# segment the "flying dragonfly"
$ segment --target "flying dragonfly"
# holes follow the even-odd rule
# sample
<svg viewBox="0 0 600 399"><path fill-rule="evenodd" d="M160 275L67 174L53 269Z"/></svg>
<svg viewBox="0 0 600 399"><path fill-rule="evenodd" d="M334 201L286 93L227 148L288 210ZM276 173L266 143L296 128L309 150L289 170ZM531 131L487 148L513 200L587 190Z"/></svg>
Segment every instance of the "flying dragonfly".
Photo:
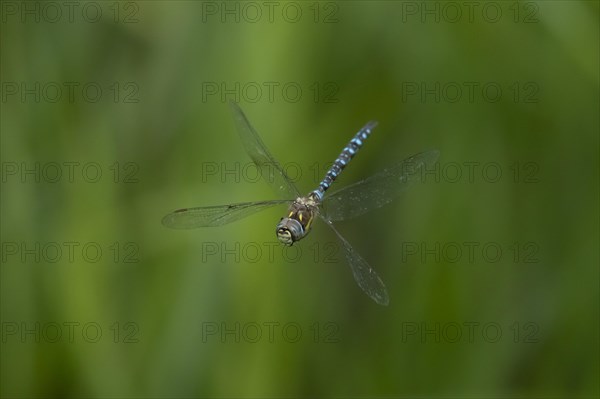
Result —
<svg viewBox="0 0 600 399"><path fill-rule="evenodd" d="M370 136L378 122L371 121L358 131L342 151L315 190L303 196L267 148L238 105L231 101L230 106L232 110L237 131L245 150L257 167L262 177L278 195L280 199L252 202L245 202L222 205L179 209L165 216L161 221L164 226L176 229L188 229L220 226L239 220L257 212L278 205L288 204L289 208L276 227L277 238L284 245L290 246L305 237L310 231L316 218L321 220L334 231L341 243L354 278L360 288L379 305L389 305L389 298L385 285L375 271L340 233L334 223L339 221L351 219L388 204L401 194L412 183L420 179L422 169L436 162L440 152L433 150L420 153L390 166L365 179L326 195L329 188Z"/></svg>

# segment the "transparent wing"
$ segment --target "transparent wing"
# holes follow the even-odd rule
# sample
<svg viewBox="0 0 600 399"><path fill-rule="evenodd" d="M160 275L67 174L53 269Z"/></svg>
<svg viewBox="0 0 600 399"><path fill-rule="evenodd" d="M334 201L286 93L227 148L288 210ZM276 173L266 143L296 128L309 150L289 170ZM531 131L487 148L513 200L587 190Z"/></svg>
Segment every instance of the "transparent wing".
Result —
<svg viewBox="0 0 600 399"><path fill-rule="evenodd" d="M280 198L296 198L300 196L299 191L286 174L281 166L270 153L260 138L257 132L251 125L241 109L235 102L230 102L230 106L232 110L237 130L245 150L257 167L263 178Z"/></svg>
<svg viewBox="0 0 600 399"><path fill-rule="evenodd" d="M395 164L363 180L341 189L324 198L322 207L325 218L331 221L347 220L388 204L408 188L412 183L422 180L422 170L434 164L439 156L439 151L431 150L413 156Z"/></svg>
<svg viewBox="0 0 600 399"><path fill-rule="evenodd" d="M343 245L346 257L353 274L355 280L360 288L372 299L379 305L387 306L389 303L389 299L385 285L375 271L353 248L350 244L338 231L334 226L332 222L323 219L327 225L329 225L339 238Z"/></svg>
<svg viewBox="0 0 600 399"><path fill-rule="evenodd" d="M202 207L179 209L165 216L162 220L162 224L167 227L177 229L190 229L202 227L209 227L220 226L243 218L273 206L291 202L291 200L270 200L272 201L251 202L239 203L227 205Z"/></svg>

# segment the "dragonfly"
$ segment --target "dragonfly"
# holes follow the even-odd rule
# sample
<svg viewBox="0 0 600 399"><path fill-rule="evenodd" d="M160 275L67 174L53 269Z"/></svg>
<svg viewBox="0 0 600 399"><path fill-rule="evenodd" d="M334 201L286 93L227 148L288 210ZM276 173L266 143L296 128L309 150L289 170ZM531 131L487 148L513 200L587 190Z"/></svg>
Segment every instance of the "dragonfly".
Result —
<svg viewBox="0 0 600 399"><path fill-rule="evenodd" d="M423 152L389 166L365 179L328 194L328 189L361 148L377 125L377 121L370 121L357 132L335 160L316 189L303 196L276 159L267 148L237 103L230 102L237 132L244 148L258 169L259 173L275 192L278 199L179 209L166 215L161 221L164 226L175 229L189 229L221 226L241 219L274 206L288 204L288 210L278 223L275 230L278 239L283 245L290 246L308 235L315 220L319 219L335 233L342 245L347 262L358 285L377 304L385 306L389 304L389 297L385 285L374 269L359 254L338 230L335 223L357 217L392 202L412 184L421 179L421 171L435 163L440 151L434 150Z"/></svg>

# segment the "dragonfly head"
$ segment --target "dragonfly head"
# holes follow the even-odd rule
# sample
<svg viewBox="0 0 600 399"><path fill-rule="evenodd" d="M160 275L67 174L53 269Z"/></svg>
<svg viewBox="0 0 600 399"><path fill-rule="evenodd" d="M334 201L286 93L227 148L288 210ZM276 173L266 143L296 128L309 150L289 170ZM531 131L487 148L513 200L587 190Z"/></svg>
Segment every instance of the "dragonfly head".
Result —
<svg viewBox="0 0 600 399"><path fill-rule="evenodd" d="M290 218L282 218L278 224L276 230L277 237L280 242L285 245L290 246L296 241L297 241L303 237L305 233L302 224L298 220Z"/></svg>

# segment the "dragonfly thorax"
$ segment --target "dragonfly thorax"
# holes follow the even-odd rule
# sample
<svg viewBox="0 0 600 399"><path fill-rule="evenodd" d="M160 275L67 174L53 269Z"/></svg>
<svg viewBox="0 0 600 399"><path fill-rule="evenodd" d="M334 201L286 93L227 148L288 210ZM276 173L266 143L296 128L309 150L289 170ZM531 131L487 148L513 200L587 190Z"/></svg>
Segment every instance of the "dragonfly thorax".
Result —
<svg viewBox="0 0 600 399"><path fill-rule="evenodd" d="M297 198L290 206L286 217L282 217L276 228L277 239L284 245L292 246L294 242L298 241L308 234L314 218L317 214L318 203L313 195L308 195L310 196Z"/></svg>

